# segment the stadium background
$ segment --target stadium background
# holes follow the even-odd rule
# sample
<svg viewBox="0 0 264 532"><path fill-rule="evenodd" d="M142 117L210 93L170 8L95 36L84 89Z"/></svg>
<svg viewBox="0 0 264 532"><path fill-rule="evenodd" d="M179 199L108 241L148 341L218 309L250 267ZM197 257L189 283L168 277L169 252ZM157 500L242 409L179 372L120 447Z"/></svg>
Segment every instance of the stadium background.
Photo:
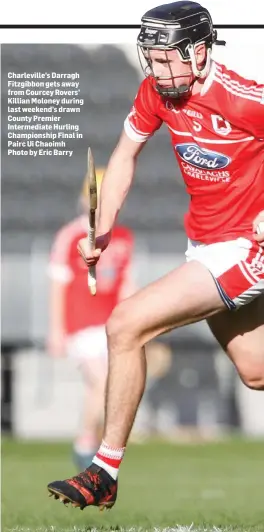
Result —
<svg viewBox="0 0 264 532"><path fill-rule="evenodd" d="M6 44L1 46L2 140L2 362L1 366L2 448L2 491L3 531L92 530L158 530L170 527L180 532L263 530L263 473L264 395L241 386L231 365L214 341L204 324L192 325L160 338L152 371L153 375L137 420L134 441L142 445L130 445L120 475L121 490L117 506L108 516L98 516L94 510L84 513L69 512L46 497L45 484L55 478L64 478L75 471L71 462L71 440L78 426L82 397L82 382L79 374L68 360L50 360L44 350L47 328L47 258L55 230L76 215L78 197L86 167L87 145L92 147L97 165L105 165L115 144L142 77L137 62L135 47L130 45L100 46L59 44ZM139 285L145 284L181 262L186 244L182 221L188 202L169 142L168 132L163 127L149 143L140 157L135 181L119 219L132 227L136 237L134 271ZM68 121L78 121L84 138L76 143L73 158L7 158L7 109L6 72L10 69L18 72L48 70L80 73L81 95L85 100L82 115L68 115ZM220 38L226 38L231 46L225 51L216 50L230 66L253 78L263 79L263 69L252 50L264 40L257 31L251 40L239 31L235 40L227 30Z"/></svg>
<svg viewBox="0 0 264 532"><path fill-rule="evenodd" d="M54 234L61 226L76 215L78 197L86 170L87 145L91 145L97 166L105 166L120 134L124 119L129 111L142 76L138 67L135 46L84 46L60 44L2 44L2 384L2 428L18 436L50 439L70 437L76 429L82 397L80 377L69 361L49 359L45 352L48 318L48 292L47 261ZM154 373L136 424L140 433L157 432L174 439L187 430L187 437L194 431L203 437L213 437L232 429L262 434L264 430L264 422L258 412L263 406L262 394L245 390L240 384L231 364L223 355L204 323L179 329L162 337L157 345L166 349L157 353L151 369ZM188 199L171 148L165 125L150 141L139 159L135 180L119 219L133 229L136 239L134 274L138 285L142 287L183 261L186 242L183 226L183 216L188 207ZM49 71L62 72L78 72L80 76L80 98L85 99L80 114L66 114L64 121L79 124L83 137L72 143L73 157L7 157L7 74L8 70L19 72ZM73 397L65 413L64 400L70 385ZM254 407L254 420L250 414Z"/></svg>

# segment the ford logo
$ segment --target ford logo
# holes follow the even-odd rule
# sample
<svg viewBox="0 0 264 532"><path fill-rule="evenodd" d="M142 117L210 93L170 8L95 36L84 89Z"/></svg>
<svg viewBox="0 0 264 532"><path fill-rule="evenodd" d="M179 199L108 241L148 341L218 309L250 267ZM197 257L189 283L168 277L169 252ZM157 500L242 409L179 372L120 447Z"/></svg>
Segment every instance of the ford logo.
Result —
<svg viewBox="0 0 264 532"><path fill-rule="evenodd" d="M220 153L205 149L200 147L197 144L189 143L179 144L174 146L181 159L199 168L215 169L219 169L224 168L231 162L230 158Z"/></svg>

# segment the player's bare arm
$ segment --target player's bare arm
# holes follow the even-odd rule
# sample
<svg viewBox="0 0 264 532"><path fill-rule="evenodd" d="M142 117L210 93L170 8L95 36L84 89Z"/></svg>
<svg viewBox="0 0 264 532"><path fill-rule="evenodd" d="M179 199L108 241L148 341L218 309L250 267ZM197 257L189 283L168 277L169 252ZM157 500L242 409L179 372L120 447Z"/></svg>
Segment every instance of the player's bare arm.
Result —
<svg viewBox="0 0 264 532"><path fill-rule="evenodd" d="M103 178L100 195L99 218L96 233L97 233L95 251L90 250L89 244L85 238L79 241L78 246L78 250L83 259L88 266L96 264L100 257L101 253L108 245L110 241L112 228L129 190L133 180L138 156L145 144L136 142L128 137L124 130L116 147L111 156Z"/></svg>
<svg viewBox="0 0 264 532"><path fill-rule="evenodd" d="M117 216L124 202L132 183L136 167L137 157L144 147L145 143L140 144L130 139L124 131L122 131L119 141L114 151L111 156L103 179L100 200L100 209L99 220L97 230L98 235L104 234L111 231Z"/></svg>

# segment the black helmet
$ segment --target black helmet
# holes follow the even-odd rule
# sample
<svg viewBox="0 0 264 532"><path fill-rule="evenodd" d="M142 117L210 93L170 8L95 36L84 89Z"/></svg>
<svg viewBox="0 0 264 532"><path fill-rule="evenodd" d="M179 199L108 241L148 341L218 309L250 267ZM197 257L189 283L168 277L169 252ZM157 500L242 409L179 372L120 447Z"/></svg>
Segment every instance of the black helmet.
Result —
<svg viewBox="0 0 264 532"><path fill-rule="evenodd" d="M226 43L217 41L217 32L213 29L213 25L211 16L207 9L201 6L199 3L186 0L160 5L148 11L143 15L141 29L137 39L138 47L142 50L146 59L146 51L150 49L155 49L167 51L177 49L181 56L183 62L190 61L192 65L192 70L196 78L206 76L210 60L210 53L213 43L220 44ZM207 61L205 66L201 71L197 68L194 50L196 43L205 43L207 50Z"/></svg>

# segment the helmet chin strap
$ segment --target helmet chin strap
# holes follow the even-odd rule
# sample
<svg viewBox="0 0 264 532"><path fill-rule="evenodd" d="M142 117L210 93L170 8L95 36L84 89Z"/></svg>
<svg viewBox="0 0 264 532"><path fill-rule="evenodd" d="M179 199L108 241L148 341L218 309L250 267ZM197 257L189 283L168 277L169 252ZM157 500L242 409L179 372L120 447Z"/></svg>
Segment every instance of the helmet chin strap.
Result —
<svg viewBox="0 0 264 532"><path fill-rule="evenodd" d="M195 47L191 44L189 44L187 48L188 50L191 62L192 68L193 73L196 78L202 79L206 77L208 74L210 69L211 61L211 54L212 52L210 48L207 49L206 57L206 61L202 69L200 71L198 68L195 53Z"/></svg>

